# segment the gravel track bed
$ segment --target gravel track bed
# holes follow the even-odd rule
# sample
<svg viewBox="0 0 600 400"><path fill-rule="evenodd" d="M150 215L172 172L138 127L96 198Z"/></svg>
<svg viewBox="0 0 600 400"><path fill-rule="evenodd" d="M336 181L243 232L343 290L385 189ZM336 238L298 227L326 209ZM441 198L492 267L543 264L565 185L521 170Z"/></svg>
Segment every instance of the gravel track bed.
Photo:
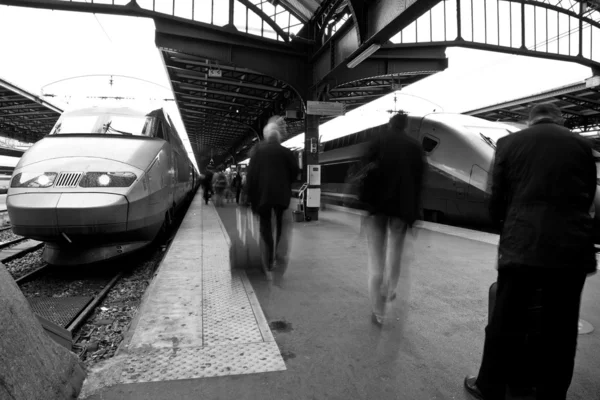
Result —
<svg viewBox="0 0 600 400"><path fill-rule="evenodd" d="M128 330L132 320L135 316L146 289L152 280L156 269L164 255L164 250L160 248L153 251L146 257L138 262L138 265L124 275L110 291L106 297L84 324L77 331L73 332L74 340L73 350L80 358L87 369L99 362L112 357L123 339L123 334Z"/></svg>
<svg viewBox="0 0 600 400"><path fill-rule="evenodd" d="M10 230L0 231L0 243L3 243L9 241L14 240L21 237L22 236L16 235L9 229Z"/></svg>
<svg viewBox="0 0 600 400"><path fill-rule="evenodd" d="M43 248L27 254L17 259L11 261L4 264L8 271L12 276L16 280L34 270L39 268L45 264L45 263L42 259Z"/></svg>

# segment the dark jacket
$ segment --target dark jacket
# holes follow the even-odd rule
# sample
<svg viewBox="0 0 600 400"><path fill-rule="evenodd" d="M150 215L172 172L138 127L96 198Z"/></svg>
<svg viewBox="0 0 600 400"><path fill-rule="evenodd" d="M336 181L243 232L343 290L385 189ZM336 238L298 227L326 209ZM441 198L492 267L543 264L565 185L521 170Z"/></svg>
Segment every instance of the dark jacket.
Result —
<svg viewBox="0 0 600 400"><path fill-rule="evenodd" d="M297 161L292 151L275 142L262 142L255 149L251 157L248 168L247 181L247 190L248 198L254 211L265 205L276 206L289 207L291 196L291 185L297 178L299 170Z"/></svg>
<svg viewBox="0 0 600 400"><path fill-rule="evenodd" d="M202 181L202 185L205 191L212 191L212 187L213 173L209 171L207 171Z"/></svg>
<svg viewBox="0 0 600 400"><path fill-rule="evenodd" d="M232 183L232 188L236 189L236 191L240 191L242 187L242 179L240 175L238 174L233 178Z"/></svg>
<svg viewBox="0 0 600 400"><path fill-rule="evenodd" d="M576 268L591 272L595 271L596 263L593 239L593 220L589 213L596 190L596 168L590 145L577 135L565 128L553 123L543 122L498 140L492 175L490 206L491 218L502 227L498 255L498 268L519 266Z"/></svg>
<svg viewBox="0 0 600 400"><path fill-rule="evenodd" d="M373 214L381 214L400 218L411 226L418 219L420 212L420 205L423 177L425 169L425 156L421 145L415 140L411 138L404 132L387 127L371 142L365 160L376 165L375 182L369 186L374 193L369 194L369 203L366 208Z"/></svg>

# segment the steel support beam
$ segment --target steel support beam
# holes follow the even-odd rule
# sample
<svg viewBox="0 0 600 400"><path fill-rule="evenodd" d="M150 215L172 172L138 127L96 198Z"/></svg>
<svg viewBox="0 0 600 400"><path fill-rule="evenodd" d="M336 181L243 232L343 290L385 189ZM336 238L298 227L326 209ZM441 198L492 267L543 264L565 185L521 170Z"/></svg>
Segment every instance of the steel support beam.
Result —
<svg viewBox="0 0 600 400"><path fill-rule="evenodd" d="M272 91L275 92L281 92L285 89L277 87L261 84L246 82L242 80L237 80L225 78L209 78L207 74L192 70L173 66L167 65L167 69L174 71L177 77L181 77L191 79L228 85L252 89ZM208 65L206 65L207 69Z"/></svg>
<svg viewBox="0 0 600 400"><path fill-rule="evenodd" d="M368 3L361 0L350 0L349 4L352 10L353 18L349 20L327 41L310 57L313 64L313 83L319 84L326 80L335 79L340 70L345 70L347 62L357 57L373 44L383 45L392 37L438 3L441 0L383 0Z"/></svg>
<svg viewBox="0 0 600 400"><path fill-rule="evenodd" d="M51 0L0 0L0 4L14 6L43 9L77 12L98 13L125 16L171 19L185 22L196 23L198 22L160 12L154 11L140 7L134 0L125 5L104 4L91 2ZM243 5L247 7L251 10L273 29L285 42L289 42L289 37L278 24L269 17L259 8L248 0L237 0ZM227 0L218 0L222 2Z"/></svg>
<svg viewBox="0 0 600 400"><path fill-rule="evenodd" d="M169 21L157 19L155 43L161 49L174 49L179 52L194 55L221 63L243 67L262 75L266 75L284 82L294 89L301 98L305 98L306 89L309 85L304 76L304 72L308 67L304 49L269 40L201 25L186 26Z"/></svg>
<svg viewBox="0 0 600 400"><path fill-rule="evenodd" d="M385 54L376 58L369 58L354 68L350 69L346 68L338 70L327 82L334 86L339 86L351 82L374 77L397 74L408 75L430 74L442 71L448 67L448 61L445 56L444 49L439 47L415 51L397 48L387 50Z"/></svg>
<svg viewBox="0 0 600 400"><path fill-rule="evenodd" d="M229 97L239 98L258 101L265 102L273 102L273 99L259 97L257 96L247 95L235 92L224 91L218 90L195 84L172 80L172 82L178 86L182 89L205 93L210 94L214 94ZM197 99L201 101L201 98Z"/></svg>
<svg viewBox="0 0 600 400"><path fill-rule="evenodd" d="M174 91L180 98L188 100L195 101L199 103L204 102L227 105L245 108L255 108L260 109L262 108L250 106L244 104L227 101L204 97L193 96L186 94L180 92Z"/></svg>
<svg viewBox="0 0 600 400"><path fill-rule="evenodd" d="M260 139L260 137L257 130L251 125L235 119L224 116L218 116L211 113L195 110L191 111L191 113L195 114L202 115L218 120L224 120L242 125L247 128L253 131L256 137ZM186 117L190 119L195 119L199 121L204 121L204 118L195 118L191 116Z"/></svg>
<svg viewBox="0 0 600 400"><path fill-rule="evenodd" d="M282 28L278 25L270 18L259 8L248 0L237 0L245 6L252 11L267 23L285 42L289 42L289 36L284 32Z"/></svg>

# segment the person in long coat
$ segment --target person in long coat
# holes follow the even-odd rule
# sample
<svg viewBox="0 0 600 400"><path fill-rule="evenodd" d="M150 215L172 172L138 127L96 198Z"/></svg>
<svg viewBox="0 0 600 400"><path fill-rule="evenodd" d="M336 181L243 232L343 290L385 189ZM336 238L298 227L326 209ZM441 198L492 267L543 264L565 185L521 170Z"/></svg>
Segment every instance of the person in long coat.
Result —
<svg viewBox="0 0 600 400"><path fill-rule="evenodd" d="M532 108L528 128L499 140L492 172L490 214L501 230L498 252L498 272L496 302L486 332L481 366L477 377L466 377L464 383L468 392L478 399L493 400L504 399L506 385L512 383L524 390L528 384L522 378L529 378L531 388L535 387L538 399L565 399L573 375L577 341L580 300L586 276L596 271L596 260L593 239L593 223L590 212L596 189L596 168L591 146L578 135L564 127L560 110L553 104L541 104ZM538 333L529 330L532 315L530 309L532 301L541 289L541 320ZM530 347L541 349L535 354L534 367L525 375L515 376L514 371L528 362L523 356Z"/></svg>
<svg viewBox="0 0 600 400"><path fill-rule="evenodd" d="M366 165L373 165L373 169L367 177L362 188L361 198L369 213L365 221L368 245L369 267L369 290L373 323L380 325L384 322L386 305L396 297L395 291L399 281L403 248L407 231L419 217L422 186L425 168L425 156L421 145L406 134L407 114L397 114L391 118L387 127L380 132L370 144L365 159Z"/></svg>
<svg viewBox="0 0 600 400"><path fill-rule="evenodd" d="M206 205L208 205L208 202L213 193L213 188L212 183L213 177L213 173L211 170L207 170L204 177L202 181L203 193L203 197Z"/></svg>
<svg viewBox="0 0 600 400"><path fill-rule="evenodd" d="M299 171L298 163L291 150L284 147L280 144L282 134L286 131L284 119L273 116L263 130L264 141L257 145L253 151L248 168L247 181L247 193L253 212L259 215L260 221L261 244L264 268L269 271L275 267L277 261L287 265L289 248L288 244L291 226L284 224L283 212L289 207L292 191L291 185L297 178ZM274 242L271 221L274 212L276 220L276 237Z"/></svg>

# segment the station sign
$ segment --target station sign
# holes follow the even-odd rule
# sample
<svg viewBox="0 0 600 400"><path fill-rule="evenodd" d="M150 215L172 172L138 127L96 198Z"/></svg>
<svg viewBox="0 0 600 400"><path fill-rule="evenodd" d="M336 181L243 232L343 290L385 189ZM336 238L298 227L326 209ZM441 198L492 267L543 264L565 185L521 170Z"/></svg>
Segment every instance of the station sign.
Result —
<svg viewBox="0 0 600 400"><path fill-rule="evenodd" d="M311 101L307 101L307 114L310 115L333 116L341 116L345 115L346 107L344 103L336 102L325 102Z"/></svg>
<svg viewBox="0 0 600 400"><path fill-rule="evenodd" d="M221 78L222 76L222 71L219 69L209 69L208 72L208 77Z"/></svg>

